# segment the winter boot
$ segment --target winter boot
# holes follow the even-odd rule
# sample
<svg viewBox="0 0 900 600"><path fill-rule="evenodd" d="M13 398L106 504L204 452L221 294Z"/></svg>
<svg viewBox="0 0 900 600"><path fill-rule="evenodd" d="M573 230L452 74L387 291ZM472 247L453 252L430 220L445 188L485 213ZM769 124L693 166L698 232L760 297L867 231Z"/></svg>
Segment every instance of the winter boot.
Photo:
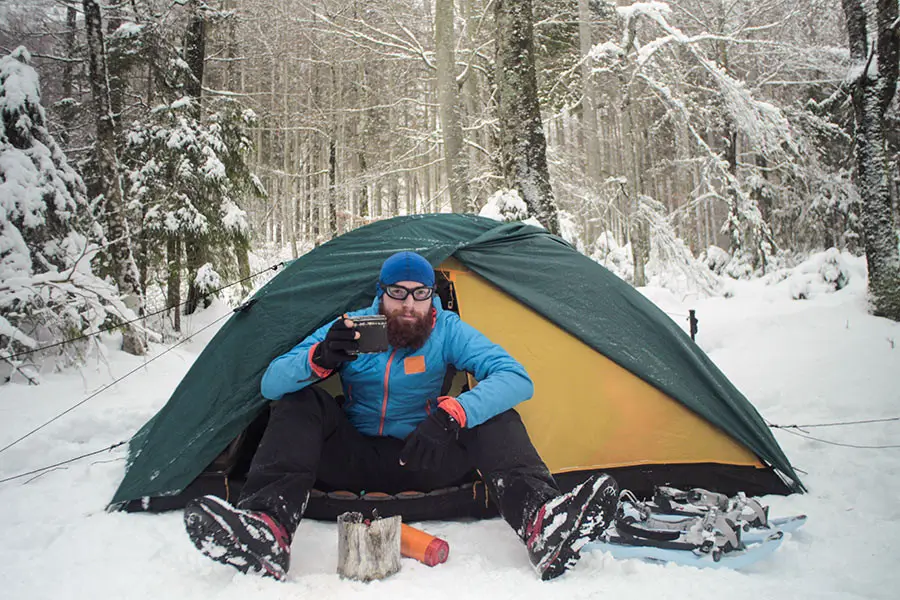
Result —
<svg viewBox="0 0 900 600"><path fill-rule="evenodd" d="M218 562L229 565L244 573L254 572L283 581L289 568L291 535L281 525L266 513L242 510L236 508L220 498L210 495L198 498L187 504L184 513L185 527L190 538L201 553Z"/></svg>
<svg viewBox="0 0 900 600"><path fill-rule="evenodd" d="M530 560L544 581L558 577L575 564L580 557L580 550L585 544L598 538L608 526L614 517L618 495L618 486L612 478L605 474L596 474L566 494L553 498L541 506L525 527L525 540Z"/></svg>

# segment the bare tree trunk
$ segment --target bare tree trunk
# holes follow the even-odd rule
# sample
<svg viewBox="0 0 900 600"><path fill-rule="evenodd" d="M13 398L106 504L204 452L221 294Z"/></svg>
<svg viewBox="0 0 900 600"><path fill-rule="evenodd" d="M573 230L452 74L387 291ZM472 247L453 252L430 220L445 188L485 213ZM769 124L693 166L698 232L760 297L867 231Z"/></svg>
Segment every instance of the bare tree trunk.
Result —
<svg viewBox="0 0 900 600"><path fill-rule="evenodd" d="M727 222L731 224L729 251L736 256L744 249L743 233L739 224L741 221L738 209L739 198L735 189L729 187L726 192L729 214ZM737 138L730 118L726 115L723 119L725 123L722 136L726 145L724 149L724 155L728 166L728 170L736 180L737 176ZM754 268L756 261L754 257Z"/></svg>
<svg viewBox="0 0 900 600"><path fill-rule="evenodd" d="M359 210L359 216L363 218L364 222L368 222L370 216L369 199L369 186L364 181L360 187ZM365 153L362 149L358 152L359 167L362 175L366 174L367 169L367 165Z"/></svg>
<svg viewBox="0 0 900 600"><path fill-rule="evenodd" d="M337 190L337 150L338 136L342 134L338 109L343 104L341 72L340 65L331 65L330 71L331 75L331 105L332 109L331 124L329 131L327 163L328 173L327 198L327 212L325 216L329 239L333 239L338 233L337 208L338 197Z"/></svg>
<svg viewBox="0 0 900 600"><path fill-rule="evenodd" d="M318 247L320 234L319 211L319 203L320 177L314 173L319 171L321 146L317 132L306 139L309 146L309 163L308 196L308 212L305 216L307 223L307 240L311 240L314 246ZM307 110L312 113L322 100L321 95L322 70L319 64L320 55L316 38L313 36L310 48L310 53L313 64L310 70L309 81L310 92L307 98ZM311 20L315 27L318 19L315 4L311 9Z"/></svg>
<svg viewBox="0 0 900 600"><path fill-rule="evenodd" d="M388 185L389 204L391 208L392 216L396 216L399 215L399 183L397 175L393 174L389 176ZM392 164L393 160L388 161Z"/></svg>
<svg viewBox="0 0 900 600"><path fill-rule="evenodd" d="M109 241L109 255L113 276L121 293L125 296L128 304L136 308L142 308L143 302L140 286L140 277L130 246L131 238L126 215L126 205L118 165L116 146L116 123L111 111L109 82L100 8L95 0L83 0L87 38L90 81L95 113L97 135L96 148L96 166L100 188L105 199L106 230ZM123 339L123 350L136 355L146 354L146 344L131 327L125 327Z"/></svg>
<svg viewBox="0 0 900 600"><path fill-rule="evenodd" d="M337 166L336 147L336 142L333 135L329 141L329 162L328 175L329 179L328 192L328 222L330 238L336 237L338 233L337 214L337 202L336 179Z"/></svg>
<svg viewBox="0 0 900 600"><path fill-rule="evenodd" d="M107 53L107 69L109 85L110 110L116 119L120 118L124 105L125 97L124 68L122 64L124 58L121 52ZM107 25L107 33L112 34L124 23L121 14L121 6L113 3L107 3L105 8L108 12Z"/></svg>
<svg viewBox="0 0 900 600"><path fill-rule="evenodd" d="M582 119L584 126L583 132L585 140L584 146L586 175L591 182L595 181L600 175L600 160L598 138L597 134L598 129L594 86L590 53L592 47L589 0L578 0L580 54L582 61Z"/></svg>
<svg viewBox="0 0 900 600"><path fill-rule="evenodd" d="M373 188L372 200L373 210L373 217L384 217L384 211L382 199L382 186L378 182Z"/></svg>
<svg viewBox="0 0 900 600"><path fill-rule="evenodd" d="M293 158L299 151L296 142L296 136L286 128L283 133L282 177L283 181L282 194L284 227L287 231L293 259L298 257L297 236L294 214L297 182L294 167L295 162ZM283 108L286 119L291 110L285 94L283 102ZM286 63L282 63L282 82L286 82L288 78Z"/></svg>
<svg viewBox="0 0 900 600"><path fill-rule="evenodd" d="M310 225L309 230L312 239L313 245L317 247L320 242L320 236L321 232L320 223L320 194L319 175L314 175L311 180L312 182L312 188L310 194L310 201L309 205L310 209L308 219ZM312 161L313 166L313 170L317 170L319 165L319 154L318 150L319 144L315 142L313 144L315 149Z"/></svg>
<svg viewBox="0 0 900 600"><path fill-rule="evenodd" d="M644 146L641 133L645 129L640 119L641 115L634 103L629 101L625 106L623 111L624 137L628 150L629 166L629 188L630 204L628 212L629 220L629 229L628 233L631 244L634 273L633 278L633 286L642 287L647 284L645 268L649 259L650 245L648 224L644 220L641 213L640 207L644 190L643 185L642 150Z"/></svg>
<svg viewBox="0 0 900 600"><path fill-rule="evenodd" d="M225 77L227 89L233 91L243 91L241 84L242 77L238 70L239 62L237 61L238 55L239 42L237 32L238 14L232 14L228 19L226 48L225 53L228 60L226 67ZM239 2L236 0L225 0L224 9L234 11L239 8Z"/></svg>
<svg viewBox="0 0 900 600"><path fill-rule="evenodd" d="M867 34L865 3L861 0L841 0L847 20L849 45L854 66L863 67L854 85L853 101L856 120L856 150L857 184L863 207L863 224L869 281L869 294L874 314L900 322L900 258L889 184L888 162L885 150L884 115L894 97L898 76L898 0L876 0L876 23L877 39L870 50ZM877 64L877 74L873 66Z"/></svg>
<svg viewBox="0 0 900 600"><path fill-rule="evenodd" d="M181 331L181 256L181 244L177 236L173 235L168 237L166 250L167 258L167 306L171 308L173 320L173 329L177 332Z"/></svg>
<svg viewBox="0 0 900 600"><path fill-rule="evenodd" d="M422 183L422 196L423 200L422 207L425 212L438 212L435 208L431 180L431 171L430 167L426 166L418 170ZM426 131L433 131L436 125L436 121L433 110L426 105L423 116L425 128ZM431 162L432 153L430 149L424 153L423 159L426 165ZM426 98L428 101L432 100L432 94L430 89L426 93ZM429 4L429 1L424 4Z"/></svg>
<svg viewBox="0 0 900 600"><path fill-rule="evenodd" d="M558 208L553 197L546 156L546 142L542 124L538 97L534 53L532 0L495 0L496 36L496 81L499 99L498 109L501 149L501 168L508 185L519 191L533 216L552 234L559 234Z"/></svg>
<svg viewBox="0 0 900 600"><path fill-rule="evenodd" d="M192 112L195 119L200 120L202 113L202 86L205 60L206 24L205 17L202 10L195 3L192 7L192 12L185 39L184 54L191 75L185 85L185 94L192 99ZM184 247L186 255L186 264L188 271L188 293L185 309L185 314L193 314L199 306L201 299L199 290L196 283L196 278L198 271L208 260L207 245L199 233L184 240ZM204 301L204 306L208 306L210 301L207 297Z"/></svg>
<svg viewBox="0 0 900 600"><path fill-rule="evenodd" d="M70 60L63 62L62 91L66 104L60 108L60 118L62 125L58 136L62 146L67 147L70 141L70 133L73 129L76 112L75 107L73 82L74 78L73 64ZM77 12L75 6L70 4L66 9L67 20L64 38L67 58L72 59L76 58L76 40Z"/></svg>
<svg viewBox="0 0 900 600"><path fill-rule="evenodd" d="M454 29L454 0L436 0L434 24L437 74L437 85L444 153L444 164L451 204L451 211L456 212L469 212L474 208L471 204L468 189L468 165L467 156L463 149L463 134L460 122L460 114L458 100L458 87L456 81L454 46L455 42Z"/></svg>
<svg viewBox="0 0 900 600"><path fill-rule="evenodd" d="M477 74L471 70L465 78L461 89L462 99L460 106L465 108L464 126L471 126L480 121L479 87ZM478 169L482 160L479 148L489 149L488 137L485 133L486 126L479 126L468 133L469 139L475 143L468 144L468 149L462 151L467 152L468 167L470 171L470 180L474 176L473 169ZM474 53L477 43L474 34L480 22L474 13L473 0L464 0L462 4L463 17L466 23L466 46ZM482 194L473 186L469 186L469 199L472 211L476 213L483 204Z"/></svg>
<svg viewBox="0 0 900 600"><path fill-rule="evenodd" d="M632 246L633 262L634 271L633 284L636 287L642 287L647 285L646 270L646 266L649 258L650 248L649 232L647 224L641 219L637 218L632 218L631 223L631 230L630 234Z"/></svg>
<svg viewBox="0 0 900 600"><path fill-rule="evenodd" d="M405 174L405 205L407 214L414 214L415 212L417 189L417 184L415 176L411 169Z"/></svg>

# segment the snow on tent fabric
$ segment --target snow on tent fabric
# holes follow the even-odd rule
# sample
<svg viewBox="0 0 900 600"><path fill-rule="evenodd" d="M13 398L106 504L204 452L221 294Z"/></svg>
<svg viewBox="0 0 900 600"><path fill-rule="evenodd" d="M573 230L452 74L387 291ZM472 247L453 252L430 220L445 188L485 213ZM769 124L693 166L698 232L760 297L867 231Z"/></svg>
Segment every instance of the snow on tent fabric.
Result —
<svg viewBox="0 0 900 600"><path fill-rule="evenodd" d="M268 404L259 393L260 379L269 362L335 316L370 304L383 261L397 251L410 250L422 254L436 269L440 301L520 360L535 382L535 397L517 407L536 447L565 490L596 471L613 473L623 487L648 494L658 484L711 489L729 494L744 491L752 495L803 491L802 483L757 411L674 322L636 290L562 240L537 227L460 214L401 216L375 223L340 236L296 260L255 295L252 307L231 317L201 354L164 407L131 440L127 472L111 504L131 510L164 510L182 507L190 498L207 493L235 497L265 425ZM495 515L480 481L468 485L429 493L414 490L389 498L375 490L313 492L306 516L330 519L348 510L370 513L375 506L382 517L401 513L406 520ZM453 381L450 392L478 383L462 372ZM334 395L341 391L338 375L319 383Z"/></svg>

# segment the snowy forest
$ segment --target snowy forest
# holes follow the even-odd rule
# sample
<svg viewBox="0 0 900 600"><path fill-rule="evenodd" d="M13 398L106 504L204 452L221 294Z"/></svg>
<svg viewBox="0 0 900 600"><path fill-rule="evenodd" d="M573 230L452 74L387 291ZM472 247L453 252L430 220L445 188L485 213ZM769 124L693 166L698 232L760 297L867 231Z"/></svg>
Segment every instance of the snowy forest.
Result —
<svg viewBox="0 0 900 600"><path fill-rule="evenodd" d="M0 5L0 353L5 379L16 373L34 382L44 359L63 366L83 360L95 331L119 328L127 352L143 354L148 342L179 337L182 314L192 314L225 285L240 281L244 295L259 284L254 272L372 221L407 214L454 211L539 224L637 286L678 284L704 294L724 293L723 280L766 276L796 264L812 252L830 249L866 257L871 312L900 321L900 259L898 255L900 176L900 111L896 94L900 37L897 0L674 0L663 2L588 0L207 0L7 0Z"/></svg>

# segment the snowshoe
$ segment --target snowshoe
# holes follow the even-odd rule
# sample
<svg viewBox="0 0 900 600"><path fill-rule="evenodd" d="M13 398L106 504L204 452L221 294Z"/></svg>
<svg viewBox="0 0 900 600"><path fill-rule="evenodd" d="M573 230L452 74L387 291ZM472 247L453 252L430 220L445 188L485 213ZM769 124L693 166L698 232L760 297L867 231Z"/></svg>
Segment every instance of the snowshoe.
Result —
<svg viewBox="0 0 900 600"><path fill-rule="evenodd" d="M609 475L597 474L567 493L550 500L540 507L525 528L525 541L531 563L544 581L558 577L575 564L580 557L580 551L584 545L598 537L612 521L615 513L619 487Z"/></svg>
<svg viewBox="0 0 900 600"><path fill-rule="evenodd" d="M218 562L229 565L245 573L250 571L279 580L285 580L290 562L290 536L284 528L271 517L264 513L237 509L224 500L214 496L204 496L189 502L184 511L184 521L187 532L191 540L201 553Z"/></svg>
<svg viewBox="0 0 900 600"><path fill-rule="evenodd" d="M685 492L672 488L658 489L654 502L640 502L627 490L622 492L614 523L604 533L600 541L592 544L590 548L609 552L616 558L638 558L654 562L668 562L699 567L725 567L735 569L746 567L771 554L783 542L784 532L779 526L791 531L800 528L807 518L802 515L780 519L768 520L768 510L753 499L752 503L742 494L732 498L698 489ZM662 497L663 509L659 506Z"/></svg>

